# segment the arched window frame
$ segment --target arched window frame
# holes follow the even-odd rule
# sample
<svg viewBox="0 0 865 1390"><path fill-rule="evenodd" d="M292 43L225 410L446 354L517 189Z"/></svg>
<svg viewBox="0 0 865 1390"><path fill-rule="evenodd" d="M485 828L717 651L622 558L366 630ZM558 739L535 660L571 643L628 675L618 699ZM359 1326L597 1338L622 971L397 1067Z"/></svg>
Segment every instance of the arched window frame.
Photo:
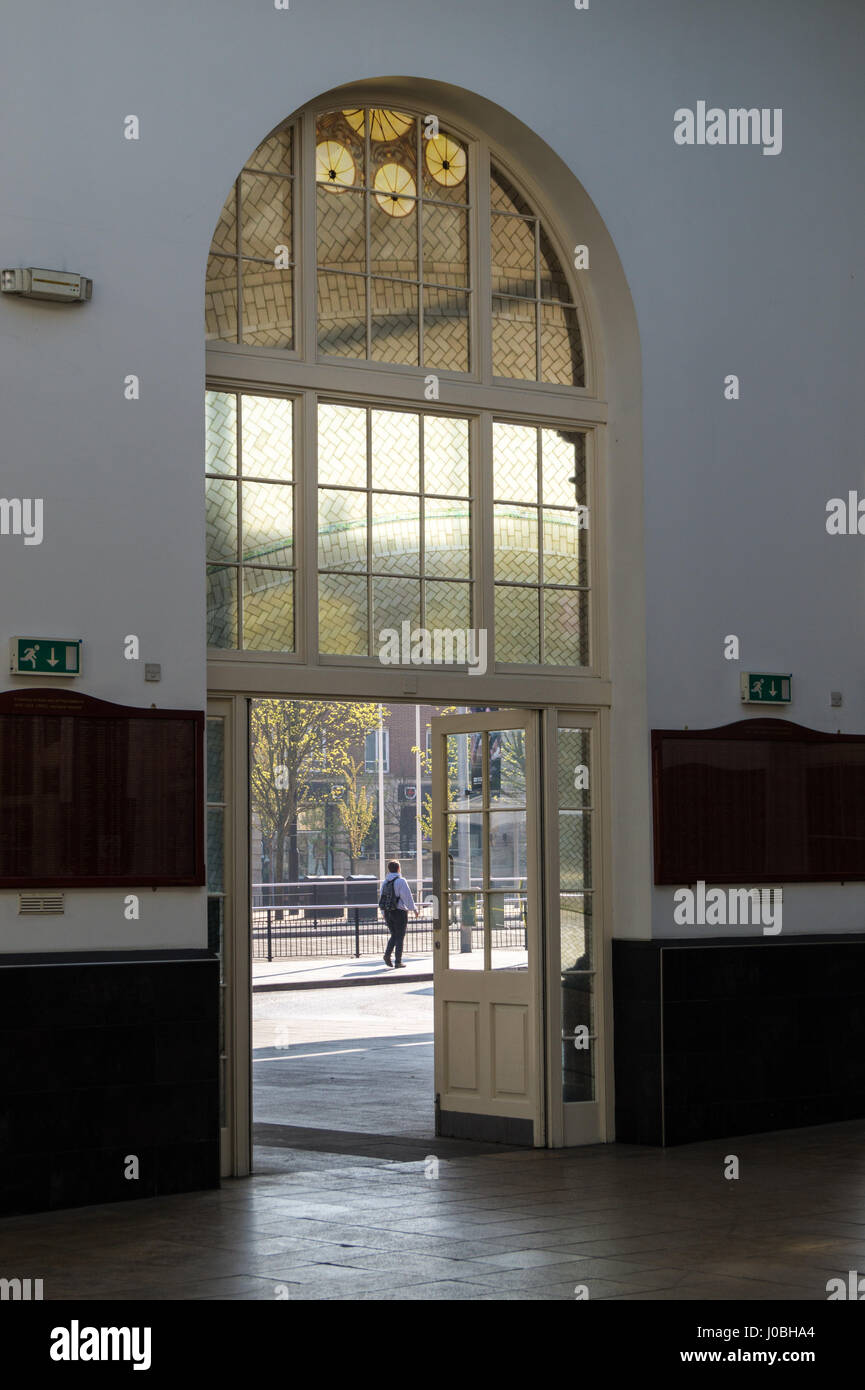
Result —
<svg viewBox="0 0 865 1390"><path fill-rule="evenodd" d="M316 562L317 505L316 410L318 398L457 414L470 418L472 457L473 626L487 628L492 663L495 651L492 510L492 425L494 418L527 425L582 429L586 434L588 507L591 520L589 552L591 663L585 667L495 663L495 674L530 678L539 669L557 685L563 679L606 683L607 658L605 595L604 468L607 414L595 316L583 278L591 273L573 269L574 246L582 240L576 227L563 228L530 174L462 115L454 116L438 102L426 106L365 84L322 96L273 129L293 129L294 172L295 348L285 349L213 341L207 344L207 388L248 391L295 399L295 530L299 550L295 599L295 651L288 653L210 649L212 672L243 662L267 666L379 668L377 657L321 655L317 641ZM318 356L316 314L316 214L314 188L316 117L337 105L394 106L421 116L434 109L444 129L466 141L473 193L470 216L470 316L473 370L465 373L437 369L442 397L433 404L424 400L423 385L430 368ZM489 185L491 162L525 195L560 260L576 305L584 355L585 385L578 386L493 377Z"/></svg>

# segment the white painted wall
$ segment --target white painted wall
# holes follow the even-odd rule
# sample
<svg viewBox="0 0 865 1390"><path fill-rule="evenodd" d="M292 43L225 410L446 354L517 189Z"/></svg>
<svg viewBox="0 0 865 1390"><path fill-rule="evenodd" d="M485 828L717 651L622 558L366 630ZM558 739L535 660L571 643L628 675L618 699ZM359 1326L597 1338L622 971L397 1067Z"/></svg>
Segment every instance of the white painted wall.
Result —
<svg viewBox="0 0 865 1390"><path fill-rule="evenodd" d="M87 667L78 688L114 701L202 708L205 696L202 481L203 273L210 237L226 192L250 150L287 114L334 85L378 75L407 75L461 86L506 109L541 137L582 183L603 218L633 296L642 350L649 726L711 726L739 718L738 669L721 656L725 633L739 634L744 666L794 671L796 698L789 717L818 728L865 729L863 540L825 535L825 500L864 484L859 403L865 361L861 251L865 190L861 177L863 10L844 0L736 0L717 8L684 0L593 0L585 12L562 0L457 1L369 0L365 6L293 0L289 11L229 0L16 5L4 13L0 79L0 261L79 270L94 278L93 302L80 308L0 300L0 494L45 498L45 541L40 548L0 536L0 639L30 629L83 635ZM641 883L616 914L622 931L647 931L649 896L655 934L671 933L671 891L647 889L647 750L643 741L640 541L614 555L613 649L617 882L632 872ZM67 915L49 924L18 923L13 895L0 893L0 950L205 943L203 893L160 890L138 923L126 923L107 893L70 893ZM678 148L673 141L673 111L703 99L718 105L783 107L783 153L772 159L751 148ZM785 931L862 927L865 887L804 886L785 893ZM132 631L142 638L142 663L124 662L121 639ZM610 490L615 511L624 486L612 438ZM741 375L742 400L723 401L725 373ZM162 685L144 685L143 659L162 662ZM141 375L141 401L123 400L123 376ZM141 121L141 140L123 140L123 118L133 112ZM844 709L830 712L829 689L844 691Z"/></svg>

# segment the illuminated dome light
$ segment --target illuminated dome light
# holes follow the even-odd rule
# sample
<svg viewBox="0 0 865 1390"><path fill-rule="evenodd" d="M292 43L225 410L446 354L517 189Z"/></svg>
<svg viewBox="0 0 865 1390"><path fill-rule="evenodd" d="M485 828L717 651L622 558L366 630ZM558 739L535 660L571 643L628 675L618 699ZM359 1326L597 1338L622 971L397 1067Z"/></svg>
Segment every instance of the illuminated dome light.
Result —
<svg viewBox="0 0 865 1390"><path fill-rule="evenodd" d="M404 134L413 124L415 117L399 111L381 108L370 108L369 113L370 135L372 139L379 141L395 140ZM343 116L357 133L363 134L365 113L364 109L343 110Z"/></svg>
<svg viewBox="0 0 865 1390"><path fill-rule="evenodd" d="M415 207L416 184L412 176L404 166L396 163L389 163L382 166L375 175L374 183L376 203L389 215L395 217L403 217L409 214Z"/></svg>
<svg viewBox="0 0 865 1390"><path fill-rule="evenodd" d="M316 148L316 177L318 181L340 190L353 185L355 181L355 164L351 154L346 146L337 141L327 140L318 144Z"/></svg>
<svg viewBox="0 0 865 1390"><path fill-rule="evenodd" d="M428 170L434 180L444 186L454 186L460 184L466 177L466 153L464 148L444 133L425 141L426 149L425 157Z"/></svg>

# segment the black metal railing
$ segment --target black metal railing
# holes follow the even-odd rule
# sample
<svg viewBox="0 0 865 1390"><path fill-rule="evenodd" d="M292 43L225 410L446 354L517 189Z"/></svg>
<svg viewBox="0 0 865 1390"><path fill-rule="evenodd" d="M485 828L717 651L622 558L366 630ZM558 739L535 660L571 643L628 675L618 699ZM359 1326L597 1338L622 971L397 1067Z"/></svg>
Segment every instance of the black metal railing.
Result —
<svg viewBox="0 0 865 1390"><path fill-rule="evenodd" d="M306 957L354 957L382 955L390 932L377 905L368 903L349 905L344 901L290 907L283 904L255 905L251 910L252 954L254 959L272 960ZM523 905L519 897L510 902L506 897L503 906L497 908L491 927L491 949L525 949L527 945L526 925ZM404 949L408 953L431 953L433 949L433 919L430 907L423 907L417 917L409 913ZM449 925L450 953L483 952L484 926L482 914L473 922L452 921Z"/></svg>

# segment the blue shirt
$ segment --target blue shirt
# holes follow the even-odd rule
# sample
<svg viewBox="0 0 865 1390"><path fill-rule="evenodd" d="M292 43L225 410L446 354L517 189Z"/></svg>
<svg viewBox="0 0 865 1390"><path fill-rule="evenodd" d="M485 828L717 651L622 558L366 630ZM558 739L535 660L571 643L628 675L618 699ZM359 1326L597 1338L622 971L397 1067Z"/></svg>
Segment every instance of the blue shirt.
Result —
<svg viewBox="0 0 865 1390"><path fill-rule="evenodd" d="M415 904L408 884L404 877L395 873L388 873L382 885L382 891L386 882L393 881L397 901L396 908L408 911L415 911Z"/></svg>

